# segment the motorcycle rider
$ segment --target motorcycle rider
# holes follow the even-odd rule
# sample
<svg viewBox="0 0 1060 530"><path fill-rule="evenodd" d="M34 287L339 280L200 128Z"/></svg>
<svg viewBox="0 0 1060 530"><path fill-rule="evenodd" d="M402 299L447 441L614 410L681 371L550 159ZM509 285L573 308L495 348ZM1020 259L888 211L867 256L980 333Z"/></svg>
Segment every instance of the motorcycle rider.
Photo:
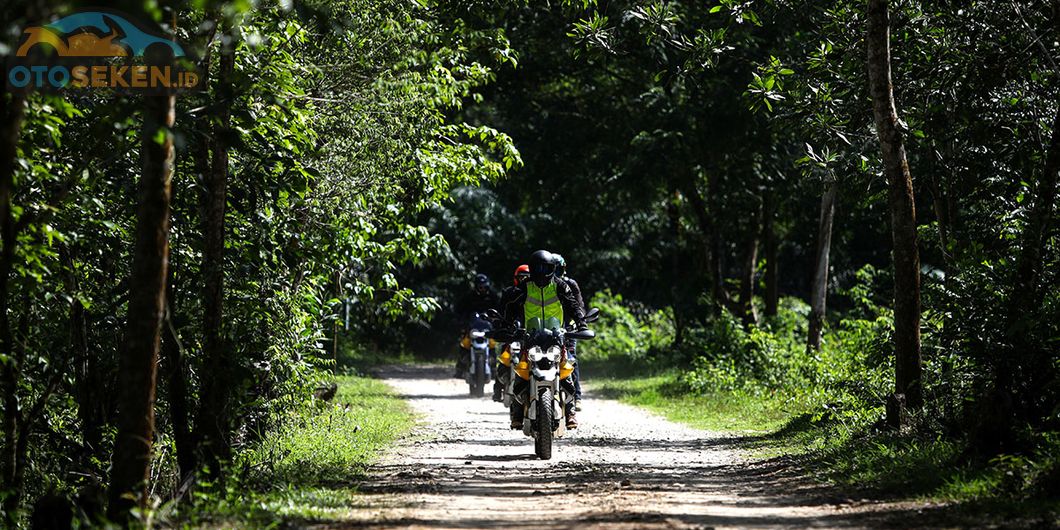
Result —
<svg viewBox="0 0 1060 530"><path fill-rule="evenodd" d="M456 306L456 313L463 323L461 345L458 352L458 357L454 377L462 379L468 368L469 352L469 341L467 324L476 313L484 313L491 309L498 308L498 298L492 290L489 278L485 274L479 273L474 278L472 291L463 297Z"/></svg>
<svg viewBox="0 0 1060 530"><path fill-rule="evenodd" d="M516 286L515 293L506 300L501 309L504 321L508 327L520 326L530 323L527 314L543 315L550 318L555 317L561 323L573 321L578 330L586 329L583 312L575 294L566 282L557 281L555 277L555 266L552 254L545 250L538 250L532 254L529 263L531 280ZM524 411L521 405L514 402L511 409L512 429L522 429ZM566 406L567 429L576 429L578 424L572 402ZM573 385L569 378L563 382L573 392Z"/></svg>
<svg viewBox="0 0 1060 530"><path fill-rule="evenodd" d="M568 358L574 366L574 370L572 376L575 397L574 406L574 411L581 411L582 407L581 400L580 371L579 363L577 361L577 339L567 339L566 344ZM556 268L555 274L557 281L566 282L575 295L584 315L586 309L579 285L574 279L566 275L566 262L564 257L557 253L553 253L553 262Z"/></svg>
<svg viewBox="0 0 1060 530"><path fill-rule="evenodd" d="M529 265L525 264L521 264L515 270L513 274L513 285L507 287L502 291L500 306L503 308L505 304L516 296L519 286L529 278ZM493 400L499 402L503 401L502 396L502 380L508 376L510 371L510 367L497 362L494 371L496 375L494 381Z"/></svg>

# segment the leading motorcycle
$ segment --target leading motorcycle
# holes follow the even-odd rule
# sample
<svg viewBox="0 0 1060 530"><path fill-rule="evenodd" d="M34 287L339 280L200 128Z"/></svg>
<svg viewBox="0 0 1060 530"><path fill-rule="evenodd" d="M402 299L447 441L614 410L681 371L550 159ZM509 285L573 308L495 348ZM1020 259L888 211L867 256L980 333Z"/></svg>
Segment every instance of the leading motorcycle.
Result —
<svg viewBox="0 0 1060 530"><path fill-rule="evenodd" d="M565 346L567 339L589 340L596 336L592 330L566 330L556 318L550 318L545 321L530 319L526 329L495 330L489 334L500 341L519 344L521 352L518 357L510 356L508 360L512 369L505 402L511 404L513 416L518 409L522 411L524 434L535 439L535 454L544 461L551 458L554 438L562 437L566 432L566 414L568 407L574 400L573 386L568 378L574 370L574 364L568 360ZM587 322L594 321L600 312L593 308L586 317Z"/></svg>

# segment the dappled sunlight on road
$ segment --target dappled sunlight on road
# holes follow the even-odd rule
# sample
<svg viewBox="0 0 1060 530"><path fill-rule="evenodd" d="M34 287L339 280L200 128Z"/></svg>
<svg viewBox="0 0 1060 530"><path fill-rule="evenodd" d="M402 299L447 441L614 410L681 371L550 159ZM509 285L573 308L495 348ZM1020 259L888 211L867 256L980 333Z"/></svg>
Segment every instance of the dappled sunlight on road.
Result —
<svg viewBox="0 0 1060 530"><path fill-rule="evenodd" d="M484 398L470 398L464 382L449 378L446 367L401 367L386 368L379 373L421 418L420 427L373 469L371 479L359 488L365 494L347 522L333 523L327 527L370 526L384 528L696 528L761 527L778 528L898 526L931 526L932 511L945 516L945 507L880 503L846 497L829 488L801 477L791 463L785 460L753 461L740 454L738 437L692 429L616 401L594 399L590 392L579 416L581 427L556 442L553 459L545 462L534 457L532 440L508 428L508 415L501 405Z"/></svg>

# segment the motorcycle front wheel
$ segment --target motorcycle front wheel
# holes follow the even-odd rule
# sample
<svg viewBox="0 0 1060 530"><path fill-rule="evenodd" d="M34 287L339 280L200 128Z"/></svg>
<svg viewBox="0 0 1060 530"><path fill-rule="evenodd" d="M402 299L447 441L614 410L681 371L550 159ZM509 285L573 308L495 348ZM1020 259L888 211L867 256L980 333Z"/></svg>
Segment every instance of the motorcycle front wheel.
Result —
<svg viewBox="0 0 1060 530"><path fill-rule="evenodd" d="M485 358L481 355L476 355L474 361L474 371L469 385L471 395L475 397L481 397L484 395L485 375Z"/></svg>
<svg viewBox="0 0 1060 530"><path fill-rule="evenodd" d="M538 431L535 440L535 450L536 454L540 459L545 460L551 459L552 453L553 431L552 432L553 418L553 399L551 390L545 390L539 397L536 404L537 408L537 415L536 420Z"/></svg>

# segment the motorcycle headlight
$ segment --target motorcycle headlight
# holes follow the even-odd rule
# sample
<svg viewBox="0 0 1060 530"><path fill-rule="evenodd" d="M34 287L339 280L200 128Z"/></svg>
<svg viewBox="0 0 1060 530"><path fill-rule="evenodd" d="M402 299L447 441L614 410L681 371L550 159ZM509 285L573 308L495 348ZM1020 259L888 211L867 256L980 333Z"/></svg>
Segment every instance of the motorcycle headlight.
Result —
<svg viewBox="0 0 1060 530"><path fill-rule="evenodd" d="M471 336L474 338L485 338L486 334L484 331L480 331L476 330L471 332Z"/></svg>
<svg viewBox="0 0 1060 530"><path fill-rule="evenodd" d="M534 346L529 349L528 354L529 359L531 362L535 362L539 360L544 357L544 353L540 347Z"/></svg>
<svg viewBox="0 0 1060 530"><path fill-rule="evenodd" d="M561 354L561 350L559 346L553 346L547 349L546 355L550 360L554 362L558 362Z"/></svg>
<svg viewBox="0 0 1060 530"><path fill-rule="evenodd" d="M535 358L532 354L531 358L535 367L539 370L546 371L554 369L557 365L560 354L560 348L557 346L551 346L546 350L542 351L540 347L536 347L530 351L538 351Z"/></svg>

